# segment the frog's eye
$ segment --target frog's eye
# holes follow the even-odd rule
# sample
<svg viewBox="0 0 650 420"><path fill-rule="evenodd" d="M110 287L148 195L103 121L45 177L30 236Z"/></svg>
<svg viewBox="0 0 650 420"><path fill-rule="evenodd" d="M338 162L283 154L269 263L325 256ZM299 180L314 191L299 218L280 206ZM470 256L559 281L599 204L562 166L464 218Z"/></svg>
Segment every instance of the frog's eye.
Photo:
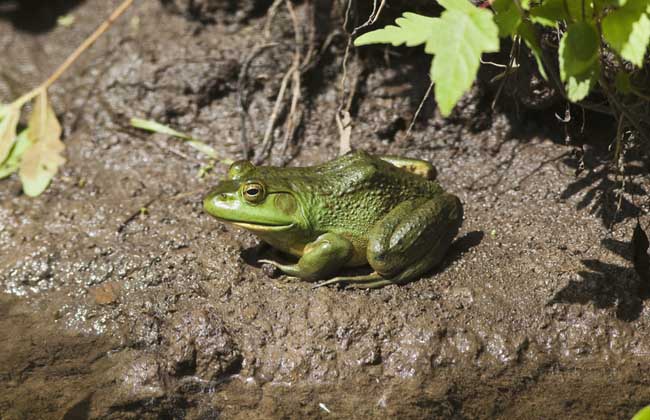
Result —
<svg viewBox="0 0 650 420"><path fill-rule="evenodd" d="M249 202L254 203L258 203L262 201L265 197L265 190L263 185L259 183L249 183L244 186L243 191L243 195L245 199Z"/></svg>

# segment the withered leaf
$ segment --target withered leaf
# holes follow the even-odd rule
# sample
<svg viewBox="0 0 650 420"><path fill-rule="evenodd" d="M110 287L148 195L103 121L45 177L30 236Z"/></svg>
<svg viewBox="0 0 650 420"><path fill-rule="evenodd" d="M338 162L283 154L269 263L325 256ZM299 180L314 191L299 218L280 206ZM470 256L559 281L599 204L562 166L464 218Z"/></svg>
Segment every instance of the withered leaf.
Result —
<svg viewBox="0 0 650 420"><path fill-rule="evenodd" d="M62 131L61 127L51 106L48 101L47 94L45 90L36 97L33 110L28 122L28 136L32 145L25 152L22 158L19 174L25 194L32 197L40 195L47 187L61 165L65 163L62 153L65 147L60 138Z"/></svg>
<svg viewBox="0 0 650 420"><path fill-rule="evenodd" d="M3 117L0 121L0 163L5 161L16 139L16 130L20 115L20 108L14 105L10 105L3 109Z"/></svg>

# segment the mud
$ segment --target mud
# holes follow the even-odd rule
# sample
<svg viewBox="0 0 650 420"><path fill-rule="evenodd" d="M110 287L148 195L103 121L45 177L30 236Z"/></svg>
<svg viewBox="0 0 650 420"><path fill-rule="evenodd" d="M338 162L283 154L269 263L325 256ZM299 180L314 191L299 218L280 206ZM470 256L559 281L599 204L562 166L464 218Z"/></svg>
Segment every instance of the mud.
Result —
<svg viewBox="0 0 650 420"><path fill-rule="evenodd" d="M465 202L465 223L442 267L414 283L371 291L313 288L307 283L287 280L255 262L263 251L253 236L215 221L202 211L201 198L226 170L222 165L203 179L197 175L205 160L185 144L128 128L128 118L136 116L168 123L210 143L224 157L241 158L237 84L245 53L262 40L266 2L249 2L233 15L227 2L138 2L50 92L65 129L67 163L46 193L35 200L22 195L17 176L0 182L0 415L1 419L166 418L627 418L650 401L650 303L633 265L629 243L637 216L648 226L647 170L630 150L632 163L620 212L612 192L619 182L606 164L609 121L592 120L605 139L579 155L566 143L557 120L505 105L490 112L491 90L478 86L451 119L444 120L428 102L411 138L404 133L427 84L426 62L407 54L405 64L370 56L359 83L352 143L358 149L430 159L438 168L440 182ZM0 44L4 52L0 77L0 96L5 102L43 79L109 12L118 1L52 2L54 13L74 13L73 27L51 26L48 20L36 29L24 26L18 1L0 2ZM307 165L336 156L339 138L334 119L344 40L335 37L307 77L303 94L307 102L302 127L290 149L295 155L289 165ZM251 62L248 87L251 151L258 149L284 70L291 65L293 32L285 9L279 11L271 37L283 41ZM280 140L272 149L271 162L283 162ZM295 5L299 16L305 15L305 3Z"/></svg>

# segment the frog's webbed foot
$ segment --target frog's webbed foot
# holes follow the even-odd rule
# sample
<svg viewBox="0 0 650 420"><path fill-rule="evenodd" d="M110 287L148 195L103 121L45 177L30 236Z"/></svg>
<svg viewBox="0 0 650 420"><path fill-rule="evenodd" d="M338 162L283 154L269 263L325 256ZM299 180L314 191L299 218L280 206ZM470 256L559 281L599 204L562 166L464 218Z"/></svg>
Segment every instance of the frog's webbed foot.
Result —
<svg viewBox="0 0 650 420"><path fill-rule="evenodd" d="M352 254L352 245L348 240L333 233L327 233L318 237L317 239L306 246L304 253L296 264L283 264L272 260L264 259L257 260L260 262L270 264L279 269L287 275L310 281L326 278L345 264Z"/></svg>
<svg viewBox="0 0 650 420"><path fill-rule="evenodd" d="M378 288L395 283L392 280L383 278L380 274L374 272L370 274L358 276L340 276L314 285L313 288L318 288L324 286L328 286L338 284L345 284L346 287L365 289Z"/></svg>

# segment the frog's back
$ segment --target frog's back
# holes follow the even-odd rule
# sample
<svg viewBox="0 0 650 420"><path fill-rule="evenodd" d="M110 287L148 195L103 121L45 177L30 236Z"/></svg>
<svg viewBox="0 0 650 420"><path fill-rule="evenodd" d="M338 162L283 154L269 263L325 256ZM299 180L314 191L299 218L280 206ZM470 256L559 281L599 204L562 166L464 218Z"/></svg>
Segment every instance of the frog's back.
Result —
<svg viewBox="0 0 650 420"><path fill-rule="evenodd" d="M433 197L444 192L437 183L399 168L381 159L358 150L321 165L311 168L313 178L311 184L315 190L311 198L310 217L315 229L321 231L346 232L363 237L376 222L398 204L416 198Z"/></svg>

